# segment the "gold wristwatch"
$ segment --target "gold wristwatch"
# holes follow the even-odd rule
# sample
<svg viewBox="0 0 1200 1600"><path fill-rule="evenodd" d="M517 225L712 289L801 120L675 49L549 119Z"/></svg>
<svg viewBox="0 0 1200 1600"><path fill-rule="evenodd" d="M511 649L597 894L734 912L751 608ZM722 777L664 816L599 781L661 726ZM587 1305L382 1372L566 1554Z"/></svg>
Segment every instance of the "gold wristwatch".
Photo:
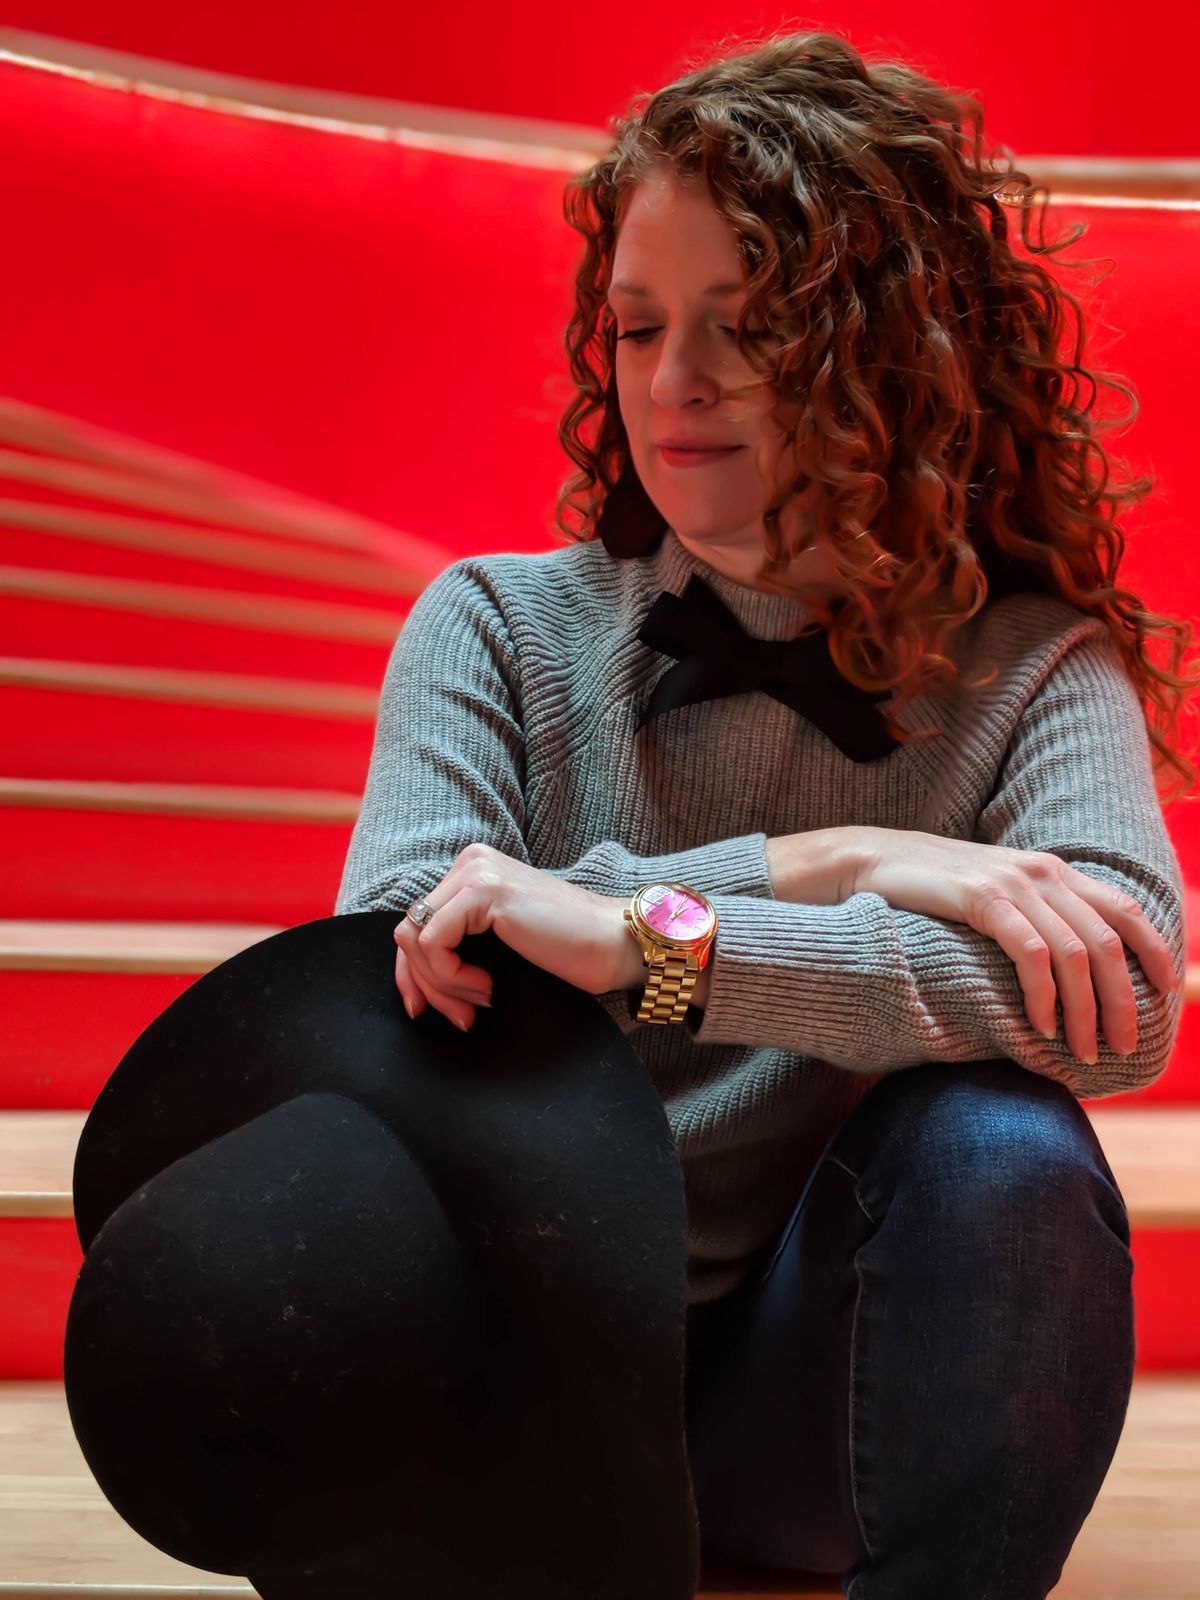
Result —
<svg viewBox="0 0 1200 1600"><path fill-rule="evenodd" d="M681 884L660 882L638 887L623 915L630 932L641 948L648 972L645 990L635 1020L653 1023L683 1022L699 973L706 967L717 929L717 915L712 905L702 893Z"/></svg>

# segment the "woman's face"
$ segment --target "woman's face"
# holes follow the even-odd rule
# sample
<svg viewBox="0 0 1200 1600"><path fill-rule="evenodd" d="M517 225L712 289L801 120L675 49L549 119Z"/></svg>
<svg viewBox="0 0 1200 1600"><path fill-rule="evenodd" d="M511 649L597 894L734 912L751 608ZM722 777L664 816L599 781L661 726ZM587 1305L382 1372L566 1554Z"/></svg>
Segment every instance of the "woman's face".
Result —
<svg viewBox="0 0 1200 1600"><path fill-rule="evenodd" d="M736 313L745 299L744 273L732 229L701 185L684 185L664 171L632 191L618 234L608 298L617 322L616 379L620 409L638 476L654 505L685 543L702 542L745 554L742 571L755 571L766 544L762 518L778 466L783 431L769 418L773 391L739 354L734 336ZM660 446L671 437L735 447L734 452L688 466L673 463ZM727 392L746 383L754 386L753 393L738 399ZM803 570L808 577L819 577L813 550ZM784 512L783 524L788 533L788 515L801 513L795 501Z"/></svg>

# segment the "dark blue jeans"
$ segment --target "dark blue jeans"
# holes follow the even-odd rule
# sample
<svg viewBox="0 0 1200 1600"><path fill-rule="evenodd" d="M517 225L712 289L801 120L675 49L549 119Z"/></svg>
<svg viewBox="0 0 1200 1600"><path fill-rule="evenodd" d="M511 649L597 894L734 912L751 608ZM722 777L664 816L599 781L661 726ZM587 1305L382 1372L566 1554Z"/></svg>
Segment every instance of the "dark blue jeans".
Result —
<svg viewBox="0 0 1200 1600"><path fill-rule="evenodd" d="M689 1315L687 1392L688 1446L705 1552L783 1567L840 1574L848 1600L1043 1600L1054 1584L1108 1472L1123 1426L1133 1379L1134 1333L1129 1221L1123 1199L1082 1105L1067 1089L1004 1058L966 1063L928 1063L891 1073L874 1084L825 1147L767 1264L735 1291Z"/></svg>

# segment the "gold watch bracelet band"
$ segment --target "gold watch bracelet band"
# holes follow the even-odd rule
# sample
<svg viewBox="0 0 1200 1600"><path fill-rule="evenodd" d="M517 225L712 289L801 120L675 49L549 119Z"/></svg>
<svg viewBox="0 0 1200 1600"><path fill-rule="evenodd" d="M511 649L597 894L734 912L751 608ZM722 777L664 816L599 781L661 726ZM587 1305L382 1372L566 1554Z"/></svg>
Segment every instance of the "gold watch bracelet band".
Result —
<svg viewBox="0 0 1200 1600"><path fill-rule="evenodd" d="M699 969L693 957L684 952L674 953L668 952L664 964L648 965L646 986L635 1020L639 1022L676 1023L685 1019L692 992L699 977Z"/></svg>

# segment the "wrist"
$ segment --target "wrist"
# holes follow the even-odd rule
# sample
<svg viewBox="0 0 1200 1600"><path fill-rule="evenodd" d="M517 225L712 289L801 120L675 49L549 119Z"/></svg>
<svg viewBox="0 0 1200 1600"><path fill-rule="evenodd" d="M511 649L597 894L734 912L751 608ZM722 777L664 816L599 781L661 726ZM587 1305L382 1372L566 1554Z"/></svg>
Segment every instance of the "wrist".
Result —
<svg viewBox="0 0 1200 1600"><path fill-rule="evenodd" d="M644 991L647 977L647 968L642 947L624 919L624 911L630 901L623 897L612 901L618 930L616 947L615 979L610 988L637 991L639 998ZM711 979L711 971L716 947L715 942L709 947L707 965L699 974L691 995L691 1002L702 1008L706 1003Z"/></svg>
<svg viewBox="0 0 1200 1600"><path fill-rule="evenodd" d="M865 832L856 826L824 828L768 839L766 846L768 874L773 894L777 899L805 904L837 904L854 894L859 876L865 869L868 855Z"/></svg>
<svg viewBox="0 0 1200 1600"><path fill-rule="evenodd" d="M616 917L617 935L615 979L611 987L628 990L644 988L646 969L642 948L624 917L624 912L630 903L630 897L622 897L613 901Z"/></svg>

